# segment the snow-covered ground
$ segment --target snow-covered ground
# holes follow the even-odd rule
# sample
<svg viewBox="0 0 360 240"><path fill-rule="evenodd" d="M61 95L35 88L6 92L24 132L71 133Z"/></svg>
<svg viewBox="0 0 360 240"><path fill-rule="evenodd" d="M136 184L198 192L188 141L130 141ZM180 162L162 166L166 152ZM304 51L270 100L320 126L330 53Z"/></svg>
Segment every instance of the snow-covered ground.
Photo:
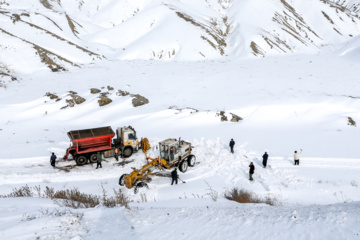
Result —
<svg viewBox="0 0 360 240"><path fill-rule="evenodd" d="M171 187L169 177L153 176L148 189L141 189L137 195L131 190L121 187L132 201L129 208L64 209L46 198L0 198L0 232L3 239L118 239L123 236L138 239L176 238L181 239L355 239L359 239L360 163L356 141L360 137L358 127L349 124L349 116L357 123L360 118L359 86L358 71L360 63L351 57L339 57L329 50L317 55L299 55L251 60L233 60L194 62L114 61L54 74L40 71L7 84L7 89L0 89L0 132L2 141L0 163L0 194L9 194L14 187L29 186L53 187L57 190L78 188L85 193L102 195L102 186L109 193L119 188L118 179L122 174L131 172L131 167L141 167L145 162L144 154L139 152L127 159L128 163L123 165L111 158L104 160L102 170L92 165L77 167L73 161L59 162L58 166L71 171L50 168L49 153L53 151L61 158L69 144L66 131L95 127L132 125L140 137L148 137L153 147L149 154L154 157L159 155L155 147L159 141L169 137L186 139L192 142L198 164L179 176L185 182ZM239 204L225 199L223 194L234 187L250 190L259 196L276 198L281 205L269 206L262 204ZM134 108L130 96L117 96L117 90L127 91L132 94L139 94L149 99L149 104ZM87 100L79 105L62 109L69 91L74 91ZM102 108L97 104L98 95L90 94L90 88L99 88L114 101ZM233 112L244 119L239 122L221 122L217 114L223 110L230 120ZM293 165L293 151L303 149L299 167ZM256 168L253 183L248 180L248 164L253 161ZM266 150L270 156L267 168L262 168L261 157ZM229 153L228 144L231 137L236 141L235 154ZM44 96L48 92L56 94L62 100L56 101ZM216 201L212 200L211 194L218 195Z"/></svg>
<svg viewBox="0 0 360 240"><path fill-rule="evenodd" d="M66 208L50 199L40 197L0 198L0 239L59 239L80 240L103 239L305 239L360 239L360 160L358 147L360 115L360 78L359 0L323 1L252 1L207 0L203 1L119 1L115 0L81 1L45 1L5 0L0 2L0 195L4 196L24 186L61 190L78 188L82 193L102 196L104 189L111 196L114 189L122 189L131 201L128 207L107 208L101 204L94 208L80 209ZM110 126L114 129L129 125L136 129L138 137L147 137L152 147L148 154L152 157L158 157L157 143L167 138L180 138L192 142L197 163L185 173L180 173L181 180L178 185L170 186L170 169L153 176L148 189L142 188L137 192L118 185L119 176L147 163L144 154L139 152L119 162L112 158L105 159L100 170L93 165L77 166L74 161L58 161L56 170L49 165L50 152L54 152L61 159L70 143L66 133L72 130ZM268 197L277 201L275 207L264 204L240 204L226 199L223 195L234 188L249 190L262 198ZM140 95L148 99L148 104L134 107L132 101ZM303 148L299 167L293 165L293 153ZM255 165L254 181L250 183L248 174L250 161ZM262 156L266 150L269 154L268 168L262 168ZM98 101L105 96L113 102L100 108ZM228 147L231 137L236 141L235 153L231 154ZM48 67L64 66L68 71L51 72ZM73 98L86 100L70 107ZM243 119L232 123L232 113ZM229 121L221 121L222 110Z"/></svg>

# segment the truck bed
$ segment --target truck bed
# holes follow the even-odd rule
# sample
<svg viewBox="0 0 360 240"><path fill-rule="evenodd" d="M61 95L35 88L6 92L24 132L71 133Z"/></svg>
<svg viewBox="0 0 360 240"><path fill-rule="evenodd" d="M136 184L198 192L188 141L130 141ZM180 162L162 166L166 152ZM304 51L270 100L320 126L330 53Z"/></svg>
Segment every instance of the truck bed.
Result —
<svg viewBox="0 0 360 240"><path fill-rule="evenodd" d="M109 126L105 127L95 128L90 129L76 130L69 131L67 134L71 141L72 140L76 140L90 138L98 137L103 136L112 135L114 136L115 134L111 127Z"/></svg>

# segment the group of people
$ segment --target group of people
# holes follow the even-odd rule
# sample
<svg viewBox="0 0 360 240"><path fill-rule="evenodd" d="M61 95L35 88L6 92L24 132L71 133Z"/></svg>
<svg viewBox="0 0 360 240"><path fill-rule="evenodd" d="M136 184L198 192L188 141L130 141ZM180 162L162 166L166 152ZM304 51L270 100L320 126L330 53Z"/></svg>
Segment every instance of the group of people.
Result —
<svg viewBox="0 0 360 240"><path fill-rule="evenodd" d="M172 180L171 185L179 183L178 182L179 176L177 172L177 168L175 168L171 173ZM252 161L249 166L249 180L253 182L253 175L255 171L255 167ZM295 151L294 154L294 165L299 165L300 159L300 155L302 154L302 150L301 148L300 152ZM102 159L102 154L101 152L97 152L97 164L96 169L101 168L102 168L102 163L101 165ZM52 154L50 158L50 163L53 168L56 168L55 164L56 162L57 156L56 156L53 151ZM268 159L269 156L267 152L265 152L262 157L263 159L262 163L264 168L266 168ZM231 138L229 145L231 153L234 154L234 149L235 141ZM115 148L114 155L115 158L117 162L118 160L118 148Z"/></svg>
<svg viewBox="0 0 360 240"><path fill-rule="evenodd" d="M300 159L300 157L302 153L302 149L300 149L300 152L295 151L294 154L294 165L299 165ZM255 167L252 161L249 166L249 180L252 181L253 181L253 176L255 169ZM262 157L263 159L262 163L264 168L266 168L268 159L269 156L267 152L265 152ZM234 148L235 142L232 138L229 143L230 151L233 155L234 152Z"/></svg>

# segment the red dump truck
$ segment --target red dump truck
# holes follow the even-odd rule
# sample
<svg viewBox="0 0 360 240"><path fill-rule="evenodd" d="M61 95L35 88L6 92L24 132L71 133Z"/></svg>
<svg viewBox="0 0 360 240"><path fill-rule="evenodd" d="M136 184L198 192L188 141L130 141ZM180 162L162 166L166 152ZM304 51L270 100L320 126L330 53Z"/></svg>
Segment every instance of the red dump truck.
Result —
<svg viewBox="0 0 360 240"><path fill-rule="evenodd" d="M97 162L97 153L102 152L107 158L114 155L113 151L115 147L119 149L119 154L125 157L128 157L132 155L132 153L138 151L139 147L139 142L136 136L136 131L131 127L123 127L117 129L117 137L114 139L115 134L111 127L107 125L107 127L94 128L90 129L77 130L73 130L67 133L67 134L71 141L72 145L67 149L64 159L69 159L69 155L71 155L78 165L85 165L89 160L92 164Z"/></svg>

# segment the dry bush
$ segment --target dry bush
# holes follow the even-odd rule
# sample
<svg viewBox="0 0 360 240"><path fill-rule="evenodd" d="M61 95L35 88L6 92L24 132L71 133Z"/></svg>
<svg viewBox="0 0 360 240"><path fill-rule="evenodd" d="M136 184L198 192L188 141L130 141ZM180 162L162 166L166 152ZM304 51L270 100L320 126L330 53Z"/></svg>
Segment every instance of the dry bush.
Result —
<svg viewBox="0 0 360 240"><path fill-rule="evenodd" d="M47 186L46 185L46 189L44 191L44 197L47 198L53 199L55 193L54 189Z"/></svg>
<svg viewBox="0 0 360 240"><path fill-rule="evenodd" d="M117 190L113 189L114 193L114 196L112 197L107 196L107 194L106 190L102 187L103 191L102 202L103 206L110 208L112 208L118 206L124 206L124 207L129 209L129 208L128 204L130 203L130 199L123 193L121 189Z"/></svg>
<svg viewBox="0 0 360 240"><path fill-rule="evenodd" d="M239 203L264 203L273 206L278 204L278 200L275 198L268 197L262 198L258 196L254 193L248 190L244 189L233 188L233 189L225 193L225 198L229 200L235 201Z"/></svg>
<svg viewBox="0 0 360 240"><path fill-rule="evenodd" d="M27 186L27 185L18 189L14 188L10 194L4 195L0 195L0 198L27 197L32 197L36 196L40 198L51 198L54 202L60 206L74 208L74 209L83 208L92 208L101 204L106 207L111 208L119 206L124 206L125 208L129 208L130 198L124 194L120 188L118 191L114 189L114 196L108 196L107 193L103 187L103 196L81 193L78 188L68 189L55 191L54 188L46 186L42 194L40 186L36 186L33 188ZM36 194L35 196L34 191Z"/></svg>
<svg viewBox="0 0 360 240"><path fill-rule="evenodd" d="M81 193L78 189L79 188L75 188L71 189L61 190L55 192L52 199L56 199L53 201L61 206L69 207L77 209L78 208L92 208L100 204L100 200L99 196L90 194Z"/></svg>
<svg viewBox="0 0 360 240"><path fill-rule="evenodd" d="M210 191L205 195L209 195L213 201L217 201L217 200L219 196L218 192L211 188L211 187L208 182L204 180L206 184L207 184L209 188L206 190Z"/></svg>
<svg viewBox="0 0 360 240"><path fill-rule="evenodd" d="M0 195L1 198L6 198L23 197L33 197L34 193L33 195L32 189L28 186L26 185L19 188L20 189L14 188L10 194L4 195Z"/></svg>

